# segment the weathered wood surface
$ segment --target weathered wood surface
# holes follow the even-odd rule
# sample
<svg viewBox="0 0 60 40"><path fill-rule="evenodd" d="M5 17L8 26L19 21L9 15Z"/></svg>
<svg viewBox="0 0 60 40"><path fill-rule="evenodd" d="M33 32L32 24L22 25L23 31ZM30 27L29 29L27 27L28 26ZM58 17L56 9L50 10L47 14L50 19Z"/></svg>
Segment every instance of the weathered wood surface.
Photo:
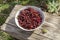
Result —
<svg viewBox="0 0 60 40"><path fill-rule="evenodd" d="M12 36L18 39L23 40L60 40L60 16L56 16L46 13L45 14L45 21L50 23L54 25L56 27L51 26L47 24L45 24L41 27L47 29L49 31L47 33L43 34L42 35L41 29L37 29L37 30L31 32L27 32L20 29L19 29L15 23L15 22L14 18L17 11L22 7L24 7L20 5L16 5L10 14L10 15L7 19L5 23L1 26L1 30L2 30L8 33Z"/></svg>

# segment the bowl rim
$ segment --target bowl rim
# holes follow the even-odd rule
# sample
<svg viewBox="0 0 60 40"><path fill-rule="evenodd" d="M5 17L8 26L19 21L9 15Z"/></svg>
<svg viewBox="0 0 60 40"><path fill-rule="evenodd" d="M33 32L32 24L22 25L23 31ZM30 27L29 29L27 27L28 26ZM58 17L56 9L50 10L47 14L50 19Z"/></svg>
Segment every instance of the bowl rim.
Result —
<svg viewBox="0 0 60 40"><path fill-rule="evenodd" d="M38 7L34 6L25 6L21 8L20 8L17 12L15 16L15 22L18 27L23 30L28 31L33 31L37 29L42 28L41 26L44 24L45 16L43 15L45 15L43 11ZM40 9L38 10L42 13L43 17L43 21L42 22L37 28L28 30L29 29L25 29L19 25L17 17L19 15L20 11L25 9L29 7Z"/></svg>

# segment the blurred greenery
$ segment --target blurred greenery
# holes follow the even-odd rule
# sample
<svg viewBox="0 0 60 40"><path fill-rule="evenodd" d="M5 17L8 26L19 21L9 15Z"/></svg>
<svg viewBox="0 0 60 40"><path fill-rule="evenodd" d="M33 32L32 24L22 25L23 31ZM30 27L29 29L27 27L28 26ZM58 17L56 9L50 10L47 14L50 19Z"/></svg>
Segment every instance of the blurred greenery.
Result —
<svg viewBox="0 0 60 40"><path fill-rule="evenodd" d="M17 39L12 37L8 34L0 30L0 40L19 40Z"/></svg>
<svg viewBox="0 0 60 40"><path fill-rule="evenodd" d="M6 33L2 31L0 31L0 40L14 40L11 36Z"/></svg>
<svg viewBox="0 0 60 40"><path fill-rule="evenodd" d="M5 21L7 16L0 16L0 25L2 25Z"/></svg>
<svg viewBox="0 0 60 40"><path fill-rule="evenodd" d="M48 12L52 12L53 14L53 12L58 13L59 9L58 11L59 7L60 4L59 1L53 0L50 1L50 0L47 1L47 7L48 5L47 9L48 7Z"/></svg>
<svg viewBox="0 0 60 40"><path fill-rule="evenodd" d="M6 19L9 15L9 14L11 11L13 7L14 6L12 6L8 4L0 4L0 26L4 23Z"/></svg>
<svg viewBox="0 0 60 40"><path fill-rule="evenodd" d="M0 26L3 24L9 15L9 14L13 8L15 6L13 5L12 7L12 4L7 3L4 3L0 4ZM15 40L15 39L6 33L2 31L0 31L0 40Z"/></svg>
<svg viewBox="0 0 60 40"><path fill-rule="evenodd" d="M60 6L60 0L0 0L0 26L3 24L9 15L9 14L15 5L28 5L37 6L41 8L43 10L47 12L55 13L54 12L56 13L60 10L59 8ZM0 31L0 40L14 40L14 38L13 38L9 35L6 33L2 31ZM46 31L45 30L45 32L46 32ZM59 10L58 10L58 9L59 9Z"/></svg>

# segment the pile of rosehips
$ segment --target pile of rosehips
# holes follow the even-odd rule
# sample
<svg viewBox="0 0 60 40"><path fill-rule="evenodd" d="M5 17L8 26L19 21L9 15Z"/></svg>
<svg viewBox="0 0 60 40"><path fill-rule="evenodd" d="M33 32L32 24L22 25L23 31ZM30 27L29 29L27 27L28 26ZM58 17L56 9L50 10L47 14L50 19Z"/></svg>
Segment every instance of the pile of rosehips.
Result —
<svg viewBox="0 0 60 40"><path fill-rule="evenodd" d="M40 12L39 12L36 10L30 7L29 8L22 10L21 11L19 15L18 16L18 22L20 26L26 29L34 29L38 27L42 22L42 16L41 18Z"/></svg>

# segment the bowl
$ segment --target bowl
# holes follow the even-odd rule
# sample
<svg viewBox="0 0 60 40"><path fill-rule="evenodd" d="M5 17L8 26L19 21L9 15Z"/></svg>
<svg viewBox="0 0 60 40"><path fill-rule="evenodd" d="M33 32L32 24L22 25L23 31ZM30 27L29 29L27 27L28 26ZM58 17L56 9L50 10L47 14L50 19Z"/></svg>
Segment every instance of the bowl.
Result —
<svg viewBox="0 0 60 40"><path fill-rule="evenodd" d="M45 16L44 18L44 13L40 8L33 6L25 6L23 7L17 11L16 15L15 16L15 22L17 26L18 27L23 30L26 31L33 31L42 27L43 24L45 19L44 20ZM29 8L30 7L40 12L40 14L42 18L42 22L38 27L34 29L29 29L31 30L27 29L26 29L20 26L18 22L18 19L17 18L21 11L22 10Z"/></svg>

